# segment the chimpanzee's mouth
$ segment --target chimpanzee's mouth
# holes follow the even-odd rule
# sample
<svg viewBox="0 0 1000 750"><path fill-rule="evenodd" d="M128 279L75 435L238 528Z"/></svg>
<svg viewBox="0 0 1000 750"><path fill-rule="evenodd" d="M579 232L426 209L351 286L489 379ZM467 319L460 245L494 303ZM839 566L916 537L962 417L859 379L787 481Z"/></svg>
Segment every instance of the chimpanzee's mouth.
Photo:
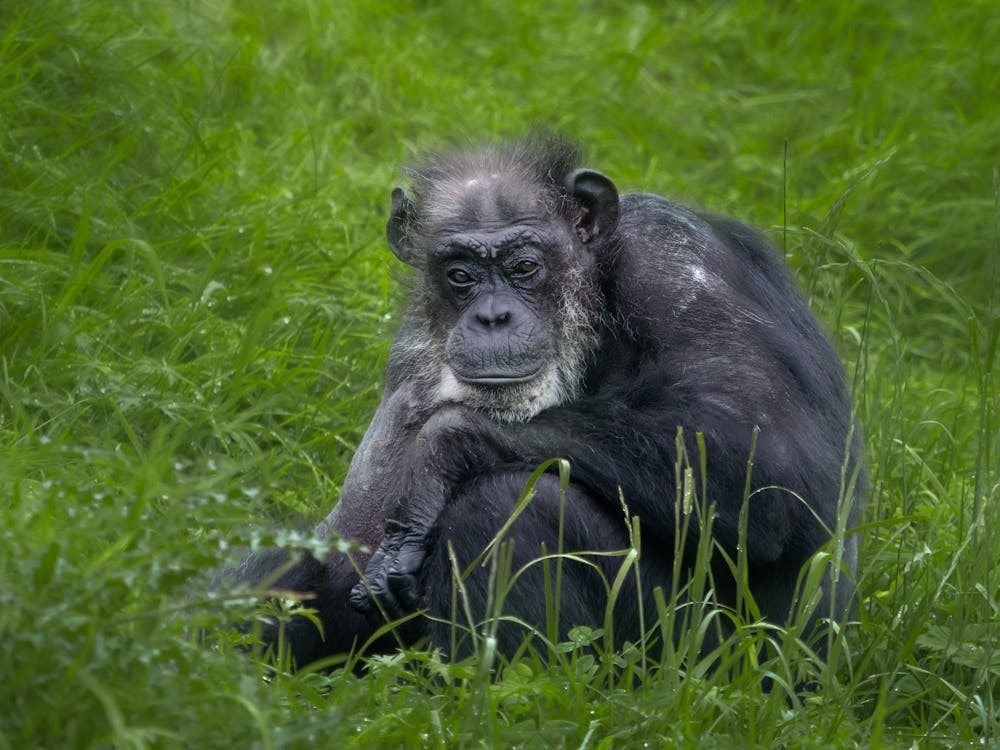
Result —
<svg viewBox="0 0 1000 750"><path fill-rule="evenodd" d="M460 373L456 372L456 376L460 381L470 385L489 387L500 387L516 385L527 383L536 379L540 374L541 370L537 370L529 374L521 375L491 374L487 375L466 376Z"/></svg>

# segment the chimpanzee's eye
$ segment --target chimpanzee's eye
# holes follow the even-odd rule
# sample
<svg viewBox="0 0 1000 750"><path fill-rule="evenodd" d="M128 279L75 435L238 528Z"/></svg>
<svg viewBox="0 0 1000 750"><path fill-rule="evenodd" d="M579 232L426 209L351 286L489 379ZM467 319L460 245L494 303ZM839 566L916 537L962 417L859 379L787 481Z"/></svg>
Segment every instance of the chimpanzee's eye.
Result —
<svg viewBox="0 0 1000 750"><path fill-rule="evenodd" d="M465 286L473 282L472 276L462 269L460 268L454 268L448 271L447 276L448 279L452 284L460 286Z"/></svg>
<svg viewBox="0 0 1000 750"><path fill-rule="evenodd" d="M527 260L522 260L515 264L512 270L513 270L514 275L521 276L528 276L535 272L539 268L539 264L533 261Z"/></svg>

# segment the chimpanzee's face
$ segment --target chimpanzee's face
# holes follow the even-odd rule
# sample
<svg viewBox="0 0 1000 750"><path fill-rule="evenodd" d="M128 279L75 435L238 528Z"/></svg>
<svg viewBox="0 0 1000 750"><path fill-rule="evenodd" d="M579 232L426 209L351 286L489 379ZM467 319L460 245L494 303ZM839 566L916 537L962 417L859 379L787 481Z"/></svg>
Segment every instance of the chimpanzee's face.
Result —
<svg viewBox="0 0 1000 750"><path fill-rule="evenodd" d="M460 394L466 402L470 394L511 418L526 418L559 401L577 384L566 382L566 347L561 344L567 333L562 316L568 303L579 307L581 300L567 300L566 294L580 291L581 282L594 274L593 253L576 241L568 222L538 200L538 195L494 179L470 180L464 193L453 195L453 215L445 217L439 212L429 228L432 240L425 269L427 285L437 291L436 314L445 360L442 378L443 395ZM578 371L581 365L575 361L570 369Z"/></svg>
<svg viewBox="0 0 1000 750"><path fill-rule="evenodd" d="M618 192L607 176L581 168L557 180L487 160L473 165L463 164L431 180L422 180L416 200L396 187L386 231L390 247L400 260L422 271L423 278L418 290L423 328L415 327L428 354L422 358L437 384L436 398L485 409L500 421L528 420L543 409L575 399L585 378L588 357L596 350L604 307L600 292L597 256L614 230L618 214Z"/></svg>

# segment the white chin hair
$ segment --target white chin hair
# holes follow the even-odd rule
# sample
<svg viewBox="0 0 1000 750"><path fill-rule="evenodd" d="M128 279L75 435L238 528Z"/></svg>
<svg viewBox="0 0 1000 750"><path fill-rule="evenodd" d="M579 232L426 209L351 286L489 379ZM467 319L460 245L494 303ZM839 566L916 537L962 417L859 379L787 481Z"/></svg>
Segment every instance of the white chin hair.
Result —
<svg viewBox="0 0 1000 750"><path fill-rule="evenodd" d="M480 387L460 381L448 365L443 365L441 371L436 395L438 401L459 403L486 411L494 420L502 422L520 422L529 420L543 410L559 404L569 399L571 395L557 367L550 366L538 377L527 383L501 387Z"/></svg>

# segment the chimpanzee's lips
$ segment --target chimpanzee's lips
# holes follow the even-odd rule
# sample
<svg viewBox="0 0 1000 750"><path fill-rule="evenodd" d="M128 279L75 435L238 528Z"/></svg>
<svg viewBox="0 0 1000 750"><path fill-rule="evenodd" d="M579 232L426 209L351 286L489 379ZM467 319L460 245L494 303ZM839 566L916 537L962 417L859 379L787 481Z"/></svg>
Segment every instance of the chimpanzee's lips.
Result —
<svg viewBox="0 0 1000 750"><path fill-rule="evenodd" d="M472 385L492 387L498 387L514 385L530 382L536 379L539 375L541 371L537 370L528 374L494 374L470 376L457 372L455 374L460 381Z"/></svg>

